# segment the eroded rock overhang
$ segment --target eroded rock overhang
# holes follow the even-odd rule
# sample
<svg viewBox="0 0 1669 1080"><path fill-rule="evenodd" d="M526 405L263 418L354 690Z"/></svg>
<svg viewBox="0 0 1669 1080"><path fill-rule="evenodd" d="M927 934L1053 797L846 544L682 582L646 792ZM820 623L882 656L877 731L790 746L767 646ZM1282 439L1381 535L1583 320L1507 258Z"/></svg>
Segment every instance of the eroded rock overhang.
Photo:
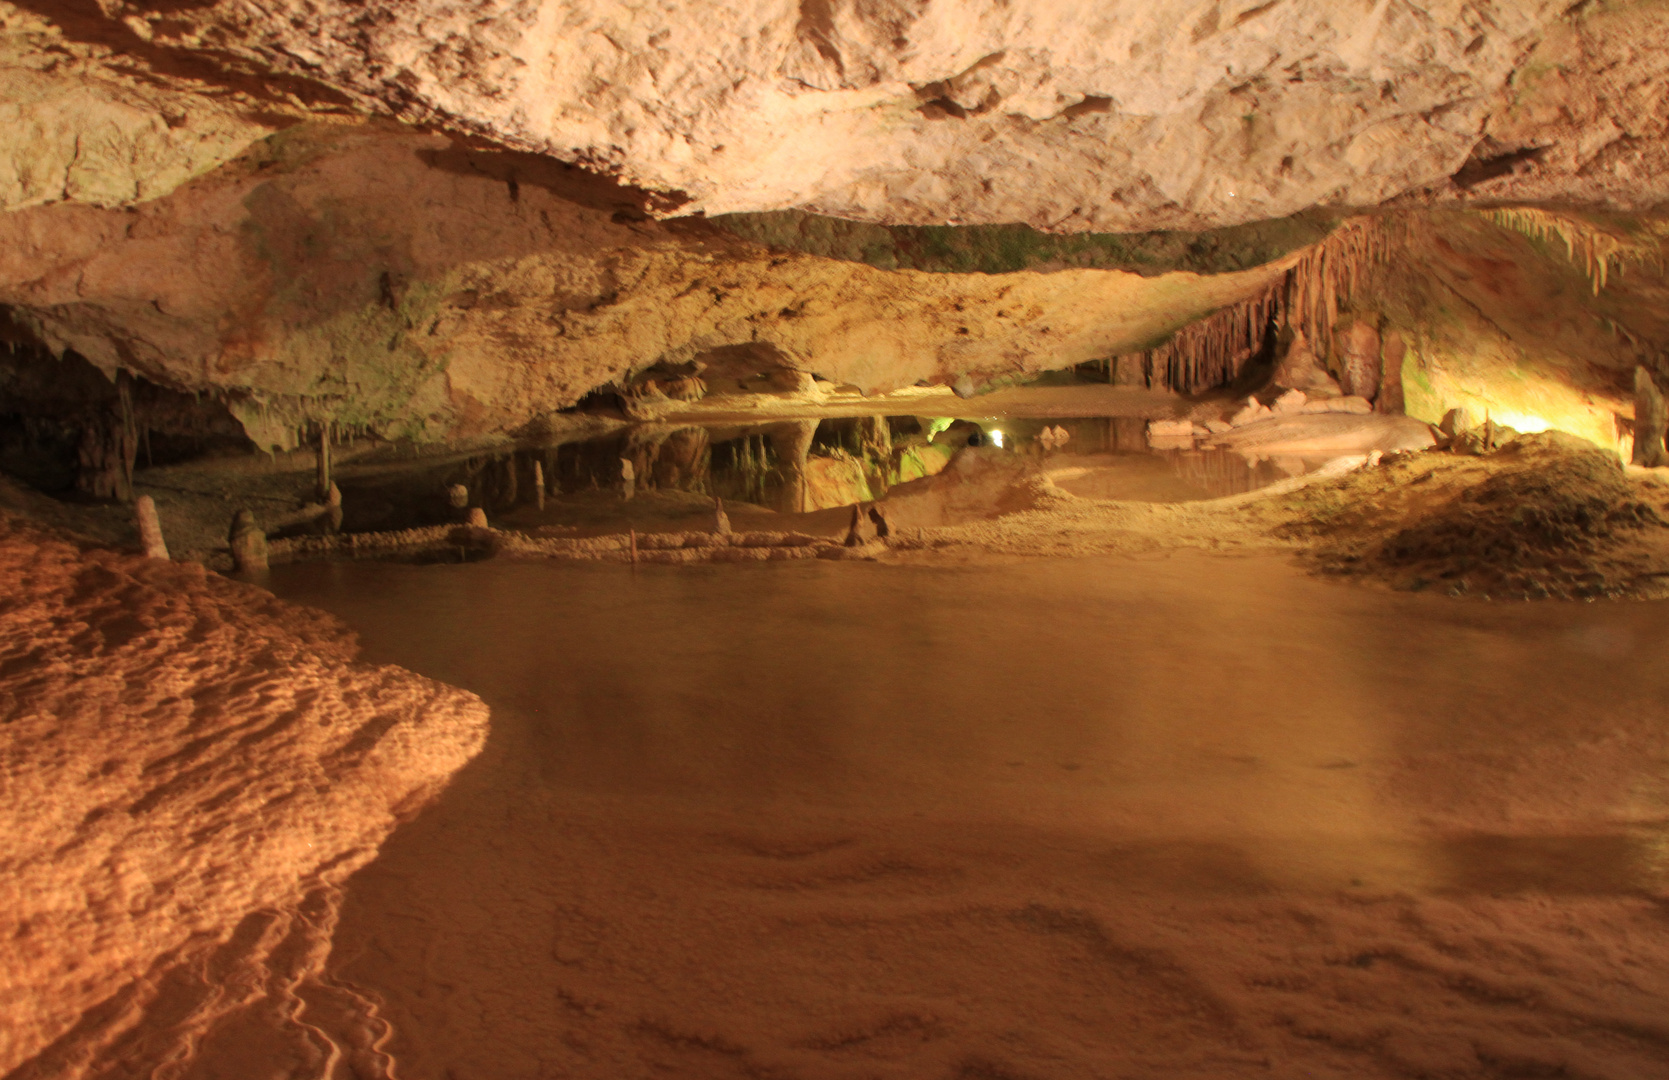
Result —
<svg viewBox="0 0 1669 1080"><path fill-rule="evenodd" d="M884 270L860 261L766 246L700 219L656 220L644 211L642 194L546 159L462 147L451 138L376 124L295 127L167 196L128 209L56 204L0 216L0 303L54 351L73 349L110 372L123 368L164 385L227 397L259 444L281 446L299 421L322 419L371 427L390 437L437 438L512 430L648 367L682 364L740 346L763 353L766 365L872 391L1057 369L1147 347L1206 314L1268 291L1300 255L1294 241L1326 235L1326 226L1288 225L1247 233L1246 248L1274 259L1224 273L1164 272L1164 260L1214 262L1186 244L1143 261L1118 247L1058 253L1034 233L1032 259L1053 267L998 274ZM1136 260L1142 272L1097 268L1097 257ZM1058 265L1067 256L1091 266Z"/></svg>

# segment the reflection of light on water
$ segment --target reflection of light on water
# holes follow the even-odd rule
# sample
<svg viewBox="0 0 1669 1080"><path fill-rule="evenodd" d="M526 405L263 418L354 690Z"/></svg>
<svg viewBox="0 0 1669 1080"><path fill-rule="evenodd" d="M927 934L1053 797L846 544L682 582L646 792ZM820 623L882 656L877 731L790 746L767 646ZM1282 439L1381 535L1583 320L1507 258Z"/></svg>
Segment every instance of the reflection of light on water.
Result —
<svg viewBox="0 0 1669 1080"><path fill-rule="evenodd" d="M992 443L999 448L1003 447L1004 443L1004 434L1001 430L993 429L989 433Z"/></svg>
<svg viewBox="0 0 1669 1080"><path fill-rule="evenodd" d="M1543 432L1553 428L1554 424L1539 416L1509 412L1496 412L1492 410L1489 418L1495 423L1509 427L1520 433L1530 433Z"/></svg>

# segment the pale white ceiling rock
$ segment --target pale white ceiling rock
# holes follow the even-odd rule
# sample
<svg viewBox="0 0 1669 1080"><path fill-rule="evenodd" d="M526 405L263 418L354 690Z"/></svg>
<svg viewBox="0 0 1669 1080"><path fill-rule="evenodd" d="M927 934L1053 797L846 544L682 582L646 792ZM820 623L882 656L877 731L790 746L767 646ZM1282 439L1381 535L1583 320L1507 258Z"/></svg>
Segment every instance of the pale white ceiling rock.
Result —
<svg viewBox="0 0 1669 1080"><path fill-rule="evenodd" d="M1318 205L1369 206L1412 192L1464 197L1448 180L1470 161L1496 114L1512 102L1513 77L1543 38L1612 15L1567 15L1569 0L951 0L669 0L653 4L579 0L225 0L198 6L101 0L104 10L160 47L210 51L343 90L362 108L476 133L504 145L600 167L642 187L688 197L680 210L714 213L792 208L893 223L1020 221L1048 229L1118 231L1210 227L1284 215ZM1669 197L1663 176L1639 175L1631 192L1599 192L1608 201L1650 205ZM1593 197L1595 185L1570 171L1542 179L1553 196ZM1557 136L1594 142L1598 131Z"/></svg>

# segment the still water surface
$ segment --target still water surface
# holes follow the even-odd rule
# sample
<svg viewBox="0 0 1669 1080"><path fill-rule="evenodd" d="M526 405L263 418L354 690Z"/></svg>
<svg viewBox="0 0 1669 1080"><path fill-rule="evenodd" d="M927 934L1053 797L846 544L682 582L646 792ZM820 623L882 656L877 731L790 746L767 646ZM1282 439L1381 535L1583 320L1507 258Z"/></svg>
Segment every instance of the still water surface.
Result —
<svg viewBox="0 0 1669 1080"><path fill-rule="evenodd" d="M843 564L682 568L491 563L456 566L314 563L274 569L279 594L336 612L362 633L366 660L397 663L480 694L494 710L488 749L353 882L338 942L343 974L387 1001L395 1055L418 1075L471 1075L468 1058L566 1062L550 1075L747 1075L738 1060L802 1075L945 1075L976 1050L1014 1070L965 1075L1099 1075L1087 1062L1178 1062L1130 1049L1130 1029L1203 1055L1202 1075L1241 1075L1215 1021L1196 1031L1170 977L1111 984L1036 951L1057 936L1180 957L1195 945L1254 966L1287 948L1272 902L1318 925L1396 898L1542 897L1559 906L1669 887L1663 826L1669 807L1669 611L1658 605L1491 605L1345 588L1306 578L1280 560L1181 557L1013 562L957 569ZM1387 908L1385 924L1328 931L1339 950L1416 933ZM983 1034L1031 1024L1046 1045L995 1050ZM842 1055L873 1038L886 1051L853 1073ZM1288 975L1326 958L1299 951L1276 963ZM1157 914L1189 909L1181 930Z"/></svg>

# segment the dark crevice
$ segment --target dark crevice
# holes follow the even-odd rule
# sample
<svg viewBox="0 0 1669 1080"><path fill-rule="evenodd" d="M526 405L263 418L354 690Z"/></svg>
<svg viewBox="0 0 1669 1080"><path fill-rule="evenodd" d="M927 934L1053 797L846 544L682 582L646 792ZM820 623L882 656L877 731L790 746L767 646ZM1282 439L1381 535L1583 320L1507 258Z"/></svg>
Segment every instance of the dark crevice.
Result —
<svg viewBox="0 0 1669 1080"><path fill-rule="evenodd" d="M1539 146L1524 148L1490 156L1481 156L1476 152L1452 177L1453 182L1462 189L1469 189L1483 183L1512 173L1521 165L1538 161L1549 147Z"/></svg>

